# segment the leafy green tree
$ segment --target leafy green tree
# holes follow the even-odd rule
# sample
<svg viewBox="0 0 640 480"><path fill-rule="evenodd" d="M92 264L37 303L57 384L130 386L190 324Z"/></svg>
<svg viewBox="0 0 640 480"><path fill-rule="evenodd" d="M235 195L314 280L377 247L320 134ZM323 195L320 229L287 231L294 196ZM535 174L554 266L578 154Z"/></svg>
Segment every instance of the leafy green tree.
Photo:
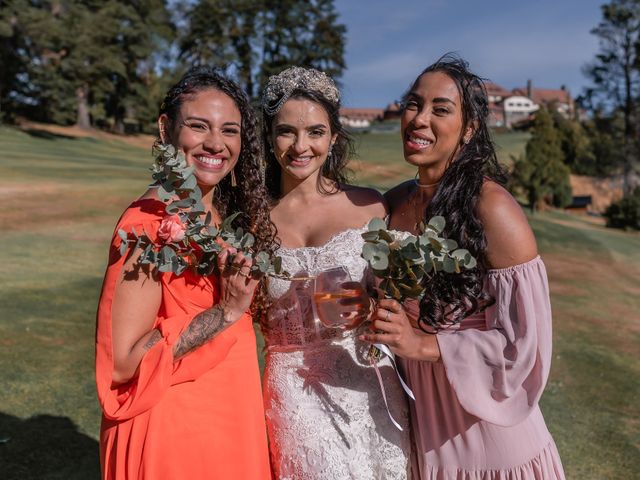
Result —
<svg viewBox="0 0 640 480"><path fill-rule="evenodd" d="M262 22L264 31L261 73L261 86L265 83L268 77L288 67L297 65L319 69L334 77L339 77L345 68L344 49L346 42L346 27L338 22L338 16L333 4L333 0L314 0L310 1L300 0L265 0L265 8Z"/></svg>
<svg viewBox="0 0 640 480"><path fill-rule="evenodd" d="M152 89L149 81L156 81L157 57L164 50L169 51L169 41L174 34L164 0L139 0L127 2L118 0L64 0L56 1L10 0L0 19L0 38L7 40L6 34L13 33L11 39L16 44L16 36L21 41L13 50L16 58L14 80L2 97L20 99L11 107L26 113L31 118L65 124L74 123L88 129L95 123L103 127L115 125L117 130L122 131L124 118L129 117L141 121L137 112L144 112ZM9 16L13 32L2 28L5 15Z"/></svg>
<svg viewBox="0 0 640 480"><path fill-rule="evenodd" d="M13 103L10 97L11 92L15 91L18 80L18 76L24 71L24 64L18 52L24 48L23 43L23 38L17 24L16 7L14 2L4 0L0 0L0 121L3 121L5 116L13 109Z"/></svg>
<svg viewBox="0 0 640 480"><path fill-rule="evenodd" d="M640 230L640 187L636 187L632 193L623 197L620 201L612 203L606 210L604 215L607 220L607 227Z"/></svg>
<svg viewBox="0 0 640 480"><path fill-rule="evenodd" d="M613 0L602 6L602 21L591 31L599 38L600 50L593 63L585 67L585 72L594 84L587 91L587 96L592 104L592 108L602 110L613 114L617 111L621 111L623 116L623 161L622 165L625 181L625 192L629 193L632 187L631 180L638 161L638 104L640 97L640 0Z"/></svg>
<svg viewBox="0 0 640 480"><path fill-rule="evenodd" d="M572 199L572 194L569 179L569 169L563 162L563 154L559 136L554 126L550 115L546 109L542 108L536 113L532 136L526 146L525 156L515 159L512 177L513 186L523 191L527 197L532 213L540 209L543 201L561 207L568 205Z"/></svg>
<svg viewBox="0 0 640 480"><path fill-rule="evenodd" d="M574 173L582 175L597 175L596 160L591 140L585 129L581 123L575 120L565 118L562 114L554 110L552 113L553 123L557 131L563 156L563 161L570 169Z"/></svg>
<svg viewBox="0 0 640 480"><path fill-rule="evenodd" d="M184 16L187 26L179 40L180 57L188 64L194 66L206 64L216 65L234 74L243 84L248 93L252 94L254 89L254 65L256 57L257 23L263 7L261 0L200 0L187 8Z"/></svg>
<svg viewBox="0 0 640 480"><path fill-rule="evenodd" d="M597 113L583 124L586 136L590 139L590 142L594 160L591 165L583 159L580 170L575 173L583 173L587 175L604 177L612 175L619 171L619 166L624 164L624 141L623 120L621 112L611 116L603 116Z"/></svg>
<svg viewBox="0 0 640 480"><path fill-rule="evenodd" d="M103 14L110 18L112 42L118 46L120 51L119 58L124 68L123 74L114 72L110 75L114 90L105 98L105 113L117 132L123 133L125 118L137 125L147 122L145 105L151 102L151 83L158 80L155 74L162 52L169 51L171 42L176 34L165 0L150 0L126 2L112 0L104 3Z"/></svg>
<svg viewBox="0 0 640 480"><path fill-rule="evenodd" d="M211 64L219 66L235 77L251 96L256 96L264 85L268 76L278 73L285 68L294 65L318 68L333 76L339 76L345 68L344 53L346 27L340 23L332 0L200 0L185 9L184 16L186 26L179 40L180 58L188 65Z"/></svg>

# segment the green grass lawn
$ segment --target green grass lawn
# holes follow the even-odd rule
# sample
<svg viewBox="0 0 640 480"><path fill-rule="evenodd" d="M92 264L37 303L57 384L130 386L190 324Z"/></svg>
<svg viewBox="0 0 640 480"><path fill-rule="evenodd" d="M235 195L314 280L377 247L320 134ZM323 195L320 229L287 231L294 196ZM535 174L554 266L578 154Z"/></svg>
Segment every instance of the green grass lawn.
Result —
<svg viewBox="0 0 640 480"><path fill-rule="evenodd" d="M93 347L95 314L110 235L120 213L148 185L150 152L117 141L109 142L0 128L0 262L3 274L0 278L0 380L2 387L0 407L0 478L90 479L98 476L97 443L100 413L95 396L93 372ZM640 473L639 430L640 361L638 357L640 318L640 235L604 229L585 219L557 212L538 215L531 219L549 274L554 312L554 356L550 381L542 400L543 411L561 452L568 479L631 479ZM364 134L356 137L360 156L354 163L357 182L384 189L413 176L414 170L403 162L398 134ZM496 135L501 157L521 151L526 139L522 134Z"/></svg>

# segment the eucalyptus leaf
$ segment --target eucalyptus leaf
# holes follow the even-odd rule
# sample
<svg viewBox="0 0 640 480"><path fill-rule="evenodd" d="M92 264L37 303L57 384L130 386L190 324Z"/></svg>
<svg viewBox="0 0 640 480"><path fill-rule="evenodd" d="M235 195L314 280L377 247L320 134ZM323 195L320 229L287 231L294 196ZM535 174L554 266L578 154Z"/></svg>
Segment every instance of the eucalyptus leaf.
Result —
<svg viewBox="0 0 640 480"><path fill-rule="evenodd" d="M282 270L282 258L278 256L275 256L272 261L273 268L275 272L276 273L280 273Z"/></svg>
<svg viewBox="0 0 640 480"><path fill-rule="evenodd" d="M387 227L386 223L381 219L377 217L373 217L375 218L371 219L367 227L370 232L375 231L381 230L385 230Z"/></svg>
<svg viewBox="0 0 640 480"><path fill-rule="evenodd" d="M178 213L180 211L180 207L174 202L170 204L165 208L165 212L170 215L174 215Z"/></svg>
<svg viewBox="0 0 640 480"><path fill-rule="evenodd" d="M188 208L193 206L196 202L194 199L187 197L188 198L181 199L174 203L179 207L182 208Z"/></svg>
<svg viewBox="0 0 640 480"><path fill-rule="evenodd" d="M458 243L455 240L451 239L444 239L442 242L443 248L449 251L452 251L458 247Z"/></svg>
<svg viewBox="0 0 640 480"><path fill-rule="evenodd" d="M362 238L366 241L374 241L378 239L378 231L369 231L361 234Z"/></svg>
<svg viewBox="0 0 640 480"><path fill-rule="evenodd" d="M255 243L255 239L253 235L250 233L246 233L242 238L241 243L241 247L244 249L250 248Z"/></svg>
<svg viewBox="0 0 640 480"><path fill-rule="evenodd" d="M222 230L231 230L231 226L233 222L240 214L240 212L237 212L229 216L224 219L220 228Z"/></svg>
<svg viewBox="0 0 640 480"><path fill-rule="evenodd" d="M443 270L448 273L454 273L456 270L456 264L455 260L448 256L445 256L443 260Z"/></svg>
<svg viewBox="0 0 640 480"><path fill-rule="evenodd" d="M384 270L388 267L389 263L388 257L386 256L374 255L370 261L371 267L377 270Z"/></svg>
<svg viewBox="0 0 640 480"><path fill-rule="evenodd" d="M396 241L395 237L385 230L379 230L378 234L380 238L384 240L390 244L395 242Z"/></svg>
<svg viewBox="0 0 640 480"><path fill-rule="evenodd" d="M445 218L441 216L435 216L429 220L428 225L435 229L438 233L442 232L443 231L446 224Z"/></svg>
<svg viewBox="0 0 640 480"><path fill-rule="evenodd" d="M362 257L366 260L368 261L372 259L375 255L377 250L376 245L376 244L365 242L362 248Z"/></svg>

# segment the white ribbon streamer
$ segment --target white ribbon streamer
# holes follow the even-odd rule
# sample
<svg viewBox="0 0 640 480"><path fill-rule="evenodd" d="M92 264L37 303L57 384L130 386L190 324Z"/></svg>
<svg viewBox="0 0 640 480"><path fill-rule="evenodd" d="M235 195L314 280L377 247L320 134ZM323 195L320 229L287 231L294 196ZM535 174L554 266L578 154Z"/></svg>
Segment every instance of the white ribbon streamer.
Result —
<svg viewBox="0 0 640 480"><path fill-rule="evenodd" d="M401 376L396 364L394 355L390 350L386 344L377 343L373 345L377 348L389 358L392 366L405 392L411 399L415 401L415 397L412 391ZM379 384L388 415L393 425L401 431L403 431L402 426L395 420L390 411L383 380L378 367L377 361L372 357L370 357L370 363L374 368Z"/></svg>

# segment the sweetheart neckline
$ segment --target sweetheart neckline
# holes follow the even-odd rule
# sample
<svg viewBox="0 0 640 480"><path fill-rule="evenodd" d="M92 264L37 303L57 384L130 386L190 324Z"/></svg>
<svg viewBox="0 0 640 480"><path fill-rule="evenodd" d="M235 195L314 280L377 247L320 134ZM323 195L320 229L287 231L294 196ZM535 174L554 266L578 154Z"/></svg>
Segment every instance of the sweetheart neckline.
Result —
<svg viewBox="0 0 640 480"><path fill-rule="evenodd" d="M282 245L277 249L280 250L292 251L301 250L317 250L325 248L331 244L337 239L346 234L350 232L359 231L363 231L366 229L369 222L358 228L354 227L346 229L336 233L332 236L324 243L320 245L316 246L312 246L290 247Z"/></svg>

